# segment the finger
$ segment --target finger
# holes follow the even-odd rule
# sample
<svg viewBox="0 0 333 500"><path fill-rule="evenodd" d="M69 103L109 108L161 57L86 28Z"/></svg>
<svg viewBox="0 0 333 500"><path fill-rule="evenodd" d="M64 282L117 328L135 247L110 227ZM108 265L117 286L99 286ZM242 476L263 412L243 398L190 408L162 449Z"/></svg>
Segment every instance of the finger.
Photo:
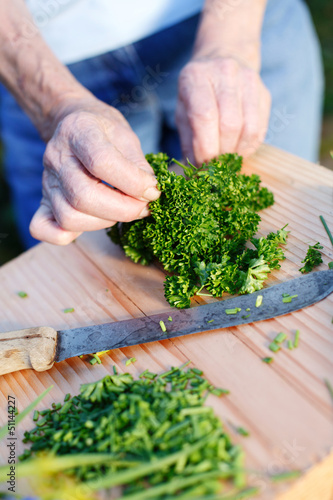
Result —
<svg viewBox="0 0 333 500"><path fill-rule="evenodd" d="M181 144L182 155L184 159L187 159L193 163L197 162L196 161L193 150L193 135L184 104L182 101L178 101L176 111L176 121L179 135Z"/></svg>
<svg viewBox="0 0 333 500"><path fill-rule="evenodd" d="M260 115L259 124L259 140L260 144L264 142L268 130L271 108L271 101L272 103L271 95L267 88L266 88L262 82L261 83L262 89L260 102L260 106L259 117Z"/></svg>
<svg viewBox="0 0 333 500"><path fill-rule="evenodd" d="M122 153L118 147L105 136L98 139L92 142L89 137L89 129L85 129L80 135L70 136L70 147L73 153L93 176L115 187L124 193L139 200L146 201L152 201L158 199L160 193L157 188L157 181L153 174L149 173L150 167L145 159L134 135L125 129L120 129L119 133L120 143L128 142L123 146L126 152L126 155ZM123 132L124 137L120 137Z"/></svg>
<svg viewBox="0 0 333 500"><path fill-rule="evenodd" d="M138 167L146 171L153 176L155 175L153 169L145 158L144 154L142 150L140 141L138 137L132 130L129 130L125 133L121 133L117 135L117 148L124 156L128 160L134 163ZM114 131L107 130L107 136L111 144L114 140Z"/></svg>
<svg viewBox="0 0 333 500"><path fill-rule="evenodd" d="M250 70L245 70L243 73L243 91L242 95L243 117L243 127L236 151L245 158L254 153L260 145L260 139L259 135L260 129L260 97L261 99L260 90L260 79L259 75Z"/></svg>
<svg viewBox="0 0 333 500"><path fill-rule="evenodd" d="M183 130L189 125L192 135L192 145L189 149L189 135L183 134L183 142L186 146L188 150L192 151L196 161L200 164L205 161L208 161L219 154L219 138L218 115L218 109L215 95L213 87L209 79L203 75L203 69L201 64L194 64L185 69L179 78L179 99L183 104L183 108L179 108L186 113L186 117L182 122L178 114L178 119L183 126Z"/></svg>
<svg viewBox="0 0 333 500"><path fill-rule="evenodd" d="M54 217L60 227L66 231L75 232L79 232L99 230L113 226L116 222L112 220L99 219L99 218L79 212L73 208L64 196L60 188L58 180L56 178L51 189L50 186L50 182L44 182L44 197L49 200Z"/></svg>
<svg viewBox="0 0 333 500"><path fill-rule="evenodd" d="M217 70L222 74L216 76L214 80L219 112L219 154L235 153L243 125L242 96L238 64L234 61L224 60Z"/></svg>
<svg viewBox="0 0 333 500"><path fill-rule="evenodd" d="M51 206L47 200L43 199L39 208L32 218L29 229L31 234L35 239L58 245L67 245L76 239L81 233L79 232L72 232L62 229L54 218Z"/></svg>
<svg viewBox="0 0 333 500"><path fill-rule="evenodd" d="M59 183L64 196L72 207L77 211L100 219L127 222L147 216L149 213L147 202L140 201L110 187L104 184L88 173L76 158L72 158L67 161L66 167L62 168L58 175ZM46 174L45 179L46 186L51 182L50 189L52 186L52 176Z"/></svg>

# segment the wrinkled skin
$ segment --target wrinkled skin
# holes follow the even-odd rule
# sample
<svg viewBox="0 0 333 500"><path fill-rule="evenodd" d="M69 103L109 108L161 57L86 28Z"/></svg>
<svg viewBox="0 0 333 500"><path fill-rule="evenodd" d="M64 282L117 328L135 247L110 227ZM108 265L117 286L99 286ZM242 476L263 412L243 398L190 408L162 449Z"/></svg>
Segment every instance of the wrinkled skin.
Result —
<svg viewBox="0 0 333 500"><path fill-rule="evenodd" d="M156 187L156 181L152 169L145 159L138 139L122 115L115 109L93 98L86 111L80 106L78 110L71 110L59 123L47 146L44 157L43 194L41 205L32 220L30 227L31 234L38 239L61 245L68 244L84 231L90 231L110 227L117 221L129 221L147 216L149 212L147 202L158 198L160 194ZM111 184L112 188L104 183Z"/></svg>
<svg viewBox="0 0 333 500"><path fill-rule="evenodd" d="M233 58L204 58L190 62L185 66L181 73L179 81L179 97L176 115L177 123L181 139L183 154L191 160L201 163L224 153L235 153L247 157L255 152L264 139L267 129L270 111L271 98L257 71L243 65Z"/></svg>

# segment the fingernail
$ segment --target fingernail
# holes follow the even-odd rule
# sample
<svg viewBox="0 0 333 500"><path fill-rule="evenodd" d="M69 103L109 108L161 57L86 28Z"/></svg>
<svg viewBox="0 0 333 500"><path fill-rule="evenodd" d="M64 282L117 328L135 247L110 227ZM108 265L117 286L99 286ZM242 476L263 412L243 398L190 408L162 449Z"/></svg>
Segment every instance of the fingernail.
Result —
<svg viewBox="0 0 333 500"><path fill-rule="evenodd" d="M161 193L160 192L156 187L150 187L148 188L147 188L143 195L143 199L147 201L152 201L157 200L160 196Z"/></svg>
<svg viewBox="0 0 333 500"><path fill-rule="evenodd" d="M150 211L148 207L146 205L140 214L138 218L140 218L140 219L148 216L149 214L150 216Z"/></svg>

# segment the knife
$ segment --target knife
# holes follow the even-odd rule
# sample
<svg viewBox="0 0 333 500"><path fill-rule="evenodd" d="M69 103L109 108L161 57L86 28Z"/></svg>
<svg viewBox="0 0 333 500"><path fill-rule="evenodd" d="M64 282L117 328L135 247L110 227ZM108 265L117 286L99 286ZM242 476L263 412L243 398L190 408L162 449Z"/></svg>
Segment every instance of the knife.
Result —
<svg viewBox="0 0 333 500"><path fill-rule="evenodd" d="M75 356L151 342L245 324L281 316L319 302L333 291L333 270L316 272L269 287L248 295L239 296L221 301L181 310L177 309L171 312L172 321L168 321L169 312L111 323L57 331L49 327L37 327L0 334L0 375L31 367L38 372L50 369L53 364ZM256 308L257 296L262 295L262 304ZM165 324L166 332L162 332L161 321ZM292 299L284 301L287 293ZM234 308L240 311L230 314Z"/></svg>

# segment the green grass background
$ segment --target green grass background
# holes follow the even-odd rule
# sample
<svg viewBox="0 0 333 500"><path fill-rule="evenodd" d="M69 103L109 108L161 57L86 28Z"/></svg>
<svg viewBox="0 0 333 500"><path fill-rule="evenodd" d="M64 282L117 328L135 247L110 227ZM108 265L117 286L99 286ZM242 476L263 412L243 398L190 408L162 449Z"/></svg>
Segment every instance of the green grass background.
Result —
<svg viewBox="0 0 333 500"><path fill-rule="evenodd" d="M307 0L307 4L309 5L320 40L321 44L325 70L326 86L324 106L324 115L322 139L321 150L321 163L328 167L333 169L333 161L329 153L333 148L333 0ZM16 232L15 227L14 214L10 203L9 194L4 178L1 157L1 147L0 150L0 265L1 265L18 255L23 250Z"/></svg>

